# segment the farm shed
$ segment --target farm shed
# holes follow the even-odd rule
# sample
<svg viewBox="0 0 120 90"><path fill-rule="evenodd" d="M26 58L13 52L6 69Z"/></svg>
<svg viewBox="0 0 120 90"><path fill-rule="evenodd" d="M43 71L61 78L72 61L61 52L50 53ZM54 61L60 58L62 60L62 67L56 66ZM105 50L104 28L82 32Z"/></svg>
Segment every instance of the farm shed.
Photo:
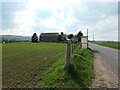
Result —
<svg viewBox="0 0 120 90"><path fill-rule="evenodd" d="M59 34L57 33L41 33L40 37L40 41L51 42L57 42L59 37Z"/></svg>

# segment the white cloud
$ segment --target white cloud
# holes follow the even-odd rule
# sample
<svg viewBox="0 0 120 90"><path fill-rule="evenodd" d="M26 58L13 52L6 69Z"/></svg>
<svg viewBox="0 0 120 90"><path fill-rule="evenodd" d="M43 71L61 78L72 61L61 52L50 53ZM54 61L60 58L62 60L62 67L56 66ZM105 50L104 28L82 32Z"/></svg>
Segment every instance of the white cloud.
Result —
<svg viewBox="0 0 120 90"><path fill-rule="evenodd" d="M56 31L54 32L67 32L66 28L71 25L75 22L79 22L78 21L72 14L71 6L68 4L75 3L79 3L80 5L81 1L79 0L64 0L66 1L62 0L40 0L34 1L36 0L30 0L26 5L25 9L21 11L16 11L15 14L14 19L14 23L18 24L17 25L16 28L12 29L11 30L11 34L13 34L12 30L13 32L15 29L17 34L18 33L22 35L28 35L28 33L25 34L25 32L29 32L31 33L30 36L33 32L32 33L33 29L33 28L37 26L37 27L42 26L48 28L48 30L54 28L52 29ZM49 10L54 14L50 17L45 19L43 19L40 17L36 15L37 10ZM6 31L8 31L7 29ZM41 30L40 32L42 32Z"/></svg>
<svg viewBox="0 0 120 90"><path fill-rule="evenodd" d="M75 33L73 34L80 32L78 31L82 31L86 36L86 32L87 28L89 29L90 39L92 39L92 34L94 31L96 38L97 39L102 39L106 38L106 40L108 36L112 35L112 33L117 33L117 26L118 26L116 22L118 21L117 16L108 16L108 15L103 13L101 16L101 17L105 17L101 19L103 20L99 20L95 23L85 24L82 23L85 22L80 19L77 18L74 14L75 11L78 11L82 13L86 12L85 13L85 16L87 12L88 14L89 8L88 9L86 5L83 5L82 0L29 0L26 4L24 9L20 11L16 11L14 15L15 15L13 20L16 25L15 28L7 29L8 30L3 30L2 34L6 34L23 35L30 35L30 36L34 33L34 29L36 26L38 30L35 30L35 32L39 34L39 33L44 32L63 32L68 34L71 33ZM44 11L46 10L51 11L52 15L46 18L42 19L43 18L39 15L37 15L41 10ZM73 30L69 30L72 25L73 27L73 24L75 29ZM118 36L113 36L115 37L111 38L115 40L117 37ZM88 16L88 18L91 17L95 17L95 15L91 16ZM102 31L103 32L108 32L103 35ZM110 32L108 31L111 27L112 28ZM80 6L79 7L75 6L76 4ZM79 18L79 14L81 15L80 13L77 14ZM92 14L93 13L89 14L92 15ZM87 19L82 19L85 20ZM84 18L84 16L82 17ZM45 30L44 28L45 26ZM104 37L105 36L107 37Z"/></svg>
<svg viewBox="0 0 120 90"><path fill-rule="evenodd" d="M97 40L118 40L118 22L117 24L118 20L118 16L116 15L114 16L109 16L105 19L101 20L94 24L86 26L89 28L89 32L90 36L89 34L89 39L91 39L92 41L93 37L93 32L95 36L96 41Z"/></svg>
<svg viewBox="0 0 120 90"><path fill-rule="evenodd" d="M80 5L81 1L82 0L31 0L26 4L25 9L24 9L20 11L16 11L14 15L15 15L13 21L16 25L15 28L7 29L8 30L3 30L2 34L6 33L13 34L28 35L32 35L33 31L34 26L35 27L39 27L40 26L48 28L48 31L53 28L53 30L57 30L54 32L62 32L60 31L66 32L67 30L66 31L67 26L69 26L73 23L77 21L77 19L74 19L76 18L72 15L72 11L71 8L69 4L75 3L79 3ZM38 10L49 10L54 14L50 17L45 19L42 19L39 15L38 17L36 13L37 11ZM41 30L40 32L42 32Z"/></svg>
<svg viewBox="0 0 120 90"><path fill-rule="evenodd" d="M26 6L33 9L55 9L59 7L62 7L67 6L71 3L81 3L81 0L30 0Z"/></svg>

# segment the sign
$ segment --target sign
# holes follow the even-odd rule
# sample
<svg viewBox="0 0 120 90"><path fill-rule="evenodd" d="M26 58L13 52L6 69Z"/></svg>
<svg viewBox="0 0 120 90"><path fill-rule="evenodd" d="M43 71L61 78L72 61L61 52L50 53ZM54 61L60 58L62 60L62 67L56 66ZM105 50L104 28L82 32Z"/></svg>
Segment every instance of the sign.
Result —
<svg viewBox="0 0 120 90"><path fill-rule="evenodd" d="M81 39L82 48L88 48L88 36L82 36Z"/></svg>

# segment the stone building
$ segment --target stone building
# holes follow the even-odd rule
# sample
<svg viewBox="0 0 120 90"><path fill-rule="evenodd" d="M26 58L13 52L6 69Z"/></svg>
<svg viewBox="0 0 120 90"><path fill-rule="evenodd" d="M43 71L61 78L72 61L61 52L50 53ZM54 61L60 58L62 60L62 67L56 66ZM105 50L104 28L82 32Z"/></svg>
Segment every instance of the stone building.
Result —
<svg viewBox="0 0 120 90"><path fill-rule="evenodd" d="M39 41L48 42L58 42L59 34L57 33L41 33L39 39Z"/></svg>

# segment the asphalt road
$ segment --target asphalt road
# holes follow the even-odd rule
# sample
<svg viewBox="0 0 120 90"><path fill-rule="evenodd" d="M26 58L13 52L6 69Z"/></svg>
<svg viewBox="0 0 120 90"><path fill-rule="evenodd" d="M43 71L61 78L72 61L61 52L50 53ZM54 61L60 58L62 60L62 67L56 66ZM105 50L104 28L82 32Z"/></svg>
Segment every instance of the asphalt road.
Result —
<svg viewBox="0 0 120 90"><path fill-rule="evenodd" d="M118 52L119 50L106 47L94 44L89 43L89 48L91 48L94 52L97 57L97 59L98 57L107 69L108 67L108 70L112 70L117 76L118 74Z"/></svg>

